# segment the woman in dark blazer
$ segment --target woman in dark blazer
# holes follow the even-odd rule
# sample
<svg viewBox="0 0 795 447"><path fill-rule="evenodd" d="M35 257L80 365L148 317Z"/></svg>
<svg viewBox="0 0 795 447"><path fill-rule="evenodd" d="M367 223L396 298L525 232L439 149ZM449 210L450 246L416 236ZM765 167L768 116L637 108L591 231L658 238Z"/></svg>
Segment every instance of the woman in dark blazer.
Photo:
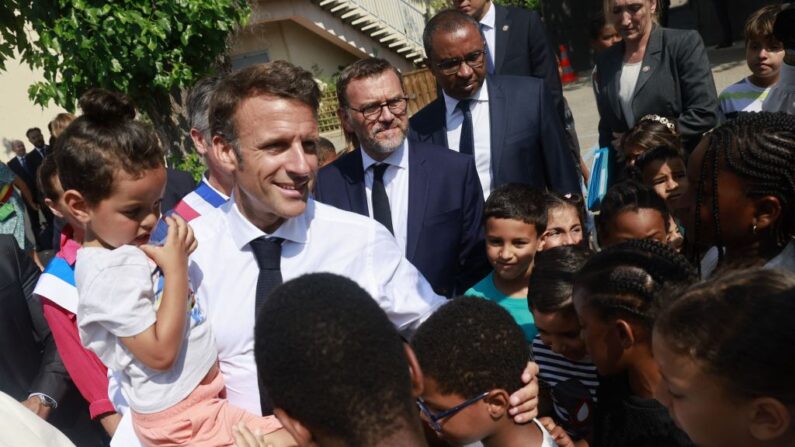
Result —
<svg viewBox="0 0 795 447"><path fill-rule="evenodd" d="M697 31L667 29L655 24L656 0L604 0L606 20L614 25L624 40L603 51L597 59L594 87L600 116L599 141L601 147L612 147L614 155L618 138L646 114L654 114L676 118L685 148L688 152L696 145L702 134L719 124L717 93L703 41ZM611 156L611 184L616 178L616 157Z"/></svg>

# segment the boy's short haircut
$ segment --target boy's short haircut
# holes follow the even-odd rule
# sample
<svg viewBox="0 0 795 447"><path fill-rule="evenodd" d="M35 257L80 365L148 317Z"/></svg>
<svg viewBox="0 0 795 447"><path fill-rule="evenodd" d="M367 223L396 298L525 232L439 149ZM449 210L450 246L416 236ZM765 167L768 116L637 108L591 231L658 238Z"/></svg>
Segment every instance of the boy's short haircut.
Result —
<svg viewBox="0 0 795 447"><path fill-rule="evenodd" d="M418 416L414 402L408 364L401 337L384 312L370 295L350 279L328 273L317 273L303 276L284 283L269 296L257 318L255 328L255 357L261 382L266 387L275 408L280 408L310 429L342 441L349 446L377 445L379 440L412 423L410 418Z"/></svg>
<svg viewBox="0 0 795 447"><path fill-rule="evenodd" d="M779 12L786 9L786 4L776 4L765 6L753 12L745 22L744 33L746 44L752 40L773 41L779 41L775 37L773 31L776 18Z"/></svg>
<svg viewBox="0 0 795 447"><path fill-rule="evenodd" d="M538 237L546 230L547 221L546 198L543 192L522 184L510 183L501 186L492 191L485 203L483 220L484 224L490 218L519 220L535 226Z"/></svg>
<svg viewBox="0 0 795 447"><path fill-rule="evenodd" d="M481 298L461 297L449 301L438 310L420 327L412 340L412 345L424 375L435 380L442 395L456 394L467 399L494 389L503 389L510 393L522 388L521 375L529 359L529 350L522 331L508 312L496 303Z"/></svg>
<svg viewBox="0 0 795 447"><path fill-rule="evenodd" d="M61 193L54 186L53 181L58 175L56 162L53 156L44 158L37 172L37 185L44 197L53 201L53 202L57 202L60 198Z"/></svg>

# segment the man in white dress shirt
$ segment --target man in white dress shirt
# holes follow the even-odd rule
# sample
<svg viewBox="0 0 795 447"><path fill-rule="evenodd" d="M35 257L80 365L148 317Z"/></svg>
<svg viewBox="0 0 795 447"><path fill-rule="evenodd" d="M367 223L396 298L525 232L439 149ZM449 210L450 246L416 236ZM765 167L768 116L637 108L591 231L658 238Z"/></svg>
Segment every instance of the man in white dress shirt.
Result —
<svg viewBox="0 0 795 447"><path fill-rule="evenodd" d="M394 238L384 227L372 219L315 202L310 196L317 169L316 145L319 90L310 73L281 60L246 68L224 79L213 94L210 110L210 125L213 137L213 150L222 167L233 176L235 183L229 202L191 222L200 247L191 255L190 276L197 298L206 311L212 325L229 402L257 414L262 411L253 352L255 311L264 272L273 266L259 268L263 260L253 251L264 242L282 241L277 271L283 282L310 272L332 272L351 278L369 292L401 333L410 333L444 301L406 259ZM532 363L522 377L527 386L511 397L517 407L512 410L517 422L526 422L536 414L537 401L536 366Z"/></svg>
<svg viewBox="0 0 795 447"><path fill-rule="evenodd" d="M255 316L255 299L259 270L250 242L263 236L282 238L280 270L284 281L311 272L334 272L354 279L376 299L399 331L409 333L444 301L405 258L391 234L373 220L318 203L309 197L317 169L315 146L318 136L316 116L319 91L310 73L283 61L246 68L222 81L214 94L210 110L210 123L213 135L213 151L223 167L234 176L235 184L230 201L191 222L200 246L191 258L191 279L198 299L205 307L212 324L230 402L255 413L261 412L253 350L253 331Z"/></svg>

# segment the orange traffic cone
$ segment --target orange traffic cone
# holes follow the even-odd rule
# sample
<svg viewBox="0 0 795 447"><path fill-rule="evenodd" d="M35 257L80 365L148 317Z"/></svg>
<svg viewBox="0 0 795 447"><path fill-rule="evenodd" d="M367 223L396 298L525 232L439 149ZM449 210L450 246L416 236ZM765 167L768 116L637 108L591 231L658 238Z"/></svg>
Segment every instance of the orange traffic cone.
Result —
<svg viewBox="0 0 795 447"><path fill-rule="evenodd" d="M560 65L562 73L561 78L562 83L565 84L577 81L576 75L572 67L568 56L567 49L565 45L561 44L559 48L560 52Z"/></svg>

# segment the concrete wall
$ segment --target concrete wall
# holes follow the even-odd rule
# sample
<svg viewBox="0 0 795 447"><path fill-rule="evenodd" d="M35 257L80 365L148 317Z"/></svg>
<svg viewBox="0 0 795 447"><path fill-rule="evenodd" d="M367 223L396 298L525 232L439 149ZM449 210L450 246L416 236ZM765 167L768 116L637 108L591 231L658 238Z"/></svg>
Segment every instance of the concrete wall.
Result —
<svg viewBox="0 0 795 447"><path fill-rule="evenodd" d="M5 161L14 156L10 149L10 141L17 139L22 140L30 151L32 147L25 136L27 128L36 127L41 128L46 141L49 137L47 125L51 119L64 110L53 105L43 109L28 99L27 90L30 84L43 79L41 72L32 71L18 60L8 60L6 64L6 71L0 72L0 160Z"/></svg>

